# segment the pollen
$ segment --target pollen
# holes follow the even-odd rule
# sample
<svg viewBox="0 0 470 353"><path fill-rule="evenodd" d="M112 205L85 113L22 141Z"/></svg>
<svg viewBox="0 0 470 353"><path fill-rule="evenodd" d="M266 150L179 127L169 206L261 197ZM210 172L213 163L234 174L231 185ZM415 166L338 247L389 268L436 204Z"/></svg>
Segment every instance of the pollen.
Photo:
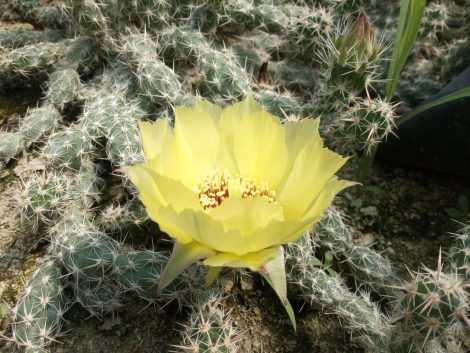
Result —
<svg viewBox="0 0 470 353"><path fill-rule="evenodd" d="M199 203L203 206L204 210L208 211L213 208L220 206L223 201L231 196L236 197L248 198L261 197L266 198L270 203L275 202L275 191L270 189L267 181L258 181L254 178L248 178L238 175L233 175L215 170L210 172L202 179L198 181L198 185L192 189L199 194Z"/></svg>

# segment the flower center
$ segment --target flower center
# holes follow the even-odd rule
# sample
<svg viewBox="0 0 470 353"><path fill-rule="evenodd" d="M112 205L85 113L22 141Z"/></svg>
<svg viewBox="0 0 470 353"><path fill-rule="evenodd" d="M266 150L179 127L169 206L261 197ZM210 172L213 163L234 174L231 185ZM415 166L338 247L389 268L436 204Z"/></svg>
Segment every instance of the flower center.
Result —
<svg viewBox="0 0 470 353"><path fill-rule="evenodd" d="M200 203L206 211L219 206L224 200L231 196L246 198L263 197L267 199L270 203L274 202L275 192L269 188L268 182L264 181L259 182L254 178L248 178L238 175L233 176L227 173L215 170L208 173L203 179L198 181L198 185L193 188L198 193Z"/></svg>

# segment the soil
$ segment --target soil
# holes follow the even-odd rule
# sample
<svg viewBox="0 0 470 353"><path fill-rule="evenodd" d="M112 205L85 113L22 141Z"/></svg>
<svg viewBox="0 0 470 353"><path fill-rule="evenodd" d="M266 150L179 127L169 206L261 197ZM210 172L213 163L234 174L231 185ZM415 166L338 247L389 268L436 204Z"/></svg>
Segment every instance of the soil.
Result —
<svg viewBox="0 0 470 353"><path fill-rule="evenodd" d="M363 246L372 246L391 259L397 272L405 278L409 277L407 268L417 271L422 265L435 269L440 248L444 253L453 240L449 233L457 231L459 226L458 222L452 221L445 208L456 208L459 195L470 196L470 185L467 179L415 169L379 161L374 166L371 176L362 184L342 193L336 200L336 204L346 215L356 243ZM311 353L318 352L356 353L365 352L349 332L341 327L336 317L325 312L318 307L308 305L291 295L291 301L297 313L298 327L297 334L293 331L283 308L270 288L264 285L256 278L235 284L227 296L227 306L241 334L239 338L240 353ZM171 304L163 309L157 309L129 295L125 300L125 305L112 317L107 317L102 321L90 317L85 310L75 304L67 314L62 337L51 348L52 353L130 353L137 352L141 353L178 351L175 347L179 342L179 332L187 317L187 312L177 312L178 306ZM9 162L0 173L0 334L6 337L11 336L8 306L13 306L20 296L24 287L24 279L30 275L43 256L47 242L44 230L27 228L22 222L15 208L12 196L21 189L21 180L34 170L43 166L34 153L26 152L16 161ZM27 106L36 106L33 99L21 105L11 104L15 109L6 110L6 103L0 100L0 119L3 123L2 129L7 128L13 114L23 114ZM20 352L9 340L0 340L0 352ZM344 172L348 178L355 178L351 165Z"/></svg>

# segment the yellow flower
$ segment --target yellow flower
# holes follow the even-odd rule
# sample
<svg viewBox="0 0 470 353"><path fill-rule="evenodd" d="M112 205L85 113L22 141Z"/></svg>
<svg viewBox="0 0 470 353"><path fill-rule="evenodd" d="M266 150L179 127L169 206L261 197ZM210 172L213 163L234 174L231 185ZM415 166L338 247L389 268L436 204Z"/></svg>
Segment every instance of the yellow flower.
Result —
<svg viewBox="0 0 470 353"><path fill-rule="evenodd" d="M246 267L256 271L262 271L264 265L279 255L279 245L296 240L319 219L337 193L353 183L338 179L334 174L346 162L345 158L325 148L318 132L319 120L307 119L282 124L279 119L266 112L251 96L223 110L219 107L201 99L193 107L178 107L174 109L175 120L174 129L168 125L168 121L161 119L154 123L140 122L141 139L146 160L145 164L130 166L126 170L150 216L163 230L177 241L173 254L177 259L164 271L171 272L163 286L192 262L203 259L204 264L213 267Z"/></svg>

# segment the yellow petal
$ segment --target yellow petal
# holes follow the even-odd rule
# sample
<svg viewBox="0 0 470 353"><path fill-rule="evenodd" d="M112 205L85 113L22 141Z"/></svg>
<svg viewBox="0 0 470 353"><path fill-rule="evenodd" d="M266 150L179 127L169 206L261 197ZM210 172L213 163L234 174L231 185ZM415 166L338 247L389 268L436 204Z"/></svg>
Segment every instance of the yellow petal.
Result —
<svg viewBox="0 0 470 353"><path fill-rule="evenodd" d="M175 209L176 213L186 209L197 211L203 210L199 201L199 197L198 193L182 184L180 181L172 179L166 176L150 171L150 172L165 202L165 205L170 205Z"/></svg>
<svg viewBox="0 0 470 353"><path fill-rule="evenodd" d="M245 116L249 116L262 110L262 105L254 99L253 95L249 94L245 99L239 102L229 106L224 109L221 116L220 120L221 128L230 134L233 130L229 129L225 130L222 128L233 126L240 118Z"/></svg>
<svg viewBox="0 0 470 353"><path fill-rule="evenodd" d="M336 195L343 190L348 187L353 186L358 184L358 183L346 180L340 180L336 177L334 177L328 181L318 196L309 206L306 212L302 217L305 218L314 219L314 222L320 219L327 208L333 200Z"/></svg>
<svg viewBox="0 0 470 353"><path fill-rule="evenodd" d="M241 233L235 230L225 230L222 223L210 217L209 213L202 211L196 212L193 210L184 210L180 212L175 211L173 207L169 206L159 210L155 217L155 221L158 223L160 228L174 238L183 243L187 242L187 239L193 240L201 244L222 252L230 251L241 255L247 253L249 244L245 241Z"/></svg>
<svg viewBox="0 0 470 353"><path fill-rule="evenodd" d="M155 212L146 205L149 214L152 220L156 222L159 226L160 230L166 233L173 238L178 242L182 244L187 244L195 240L194 234L195 232L194 225L188 222L189 221L180 215L182 214L177 212L170 206L159 209ZM194 210L189 213L185 213L186 217L187 217L194 213Z"/></svg>
<svg viewBox="0 0 470 353"><path fill-rule="evenodd" d="M196 192L186 187L181 182L155 172L145 167L145 165L135 165L137 166L127 167L127 171L132 181L138 189L140 198L144 198L146 203L151 203L159 208L171 205L178 213L184 209L191 209L197 211L203 209L199 202L199 197Z"/></svg>
<svg viewBox="0 0 470 353"><path fill-rule="evenodd" d="M286 243L294 241L300 238L304 232L310 228L312 224L320 220L328 206L330 205L336 194L346 188L357 184L357 183L345 180L338 180L336 176L327 183L318 196L311 204L303 216L303 220L300 222L307 222L309 225L309 227L305 228L302 232L297 234L293 233L289 236L283 239L283 243Z"/></svg>
<svg viewBox="0 0 470 353"><path fill-rule="evenodd" d="M165 219L162 210L170 206L176 216L180 210L181 211L185 209L193 213L203 208L199 203L198 196L195 192L187 188L180 182L154 172L148 169L143 165L138 165L127 167L126 171L133 183L139 191L139 198L145 206L150 218L159 224L160 228L182 243L189 243L192 239L184 228L184 223L176 217L169 220Z"/></svg>
<svg viewBox="0 0 470 353"><path fill-rule="evenodd" d="M224 229L229 230L238 230L242 235L247 237L251 235L256 229L265 227L274 220L282 221L284 218L283 211L279 204L275 203L270 203L266 198L260 197L250 198L230 197L224 200L220 206L210 211L209 216L223 223Z"/></svg>
<svg viewBox="0 0 470 353"><path fill-rule="evenodd" d="M284 129L278 118L275 117L264 111L260 111L250 116L246 116L241 118L233 132L233 155L238 167L240 174L248 178L255 178L259 181L268 181L270 188L275 189L283 178L286 168L288 156Z"/></svg>
<svg viewBox="0 0 470 353"><path fill-rule="evenodd" d="M221 107L206 100L202 99L197 99L194 105L190 107L194 111L206 113L216 122L218 121L221 115L222 111Z"/></svg>
<svg viewBox="0 0 470 353"><path fill-rule="evenodd" d="M247 221L240 220L246 224L236 225L236 218L233 218L228 221L216 220L211 214L214 209L209 212L188 210L184 210L180 212L175 211L173 207L170 205L162 209L160 209L153 219L158 223L160 228L179 241L184 243L184 239L191 239L201 244L212 248L220 252L229 252L238 255L242 255L252 252L261 250L275 244L281 244L280 240L287 236L284 232L288 229L282 221L270 221L268 225L264 228L254 228L255 220L251 215ZM246 229L251 230L251 235L241 232ZM262 233L262 229L267 230L269 225L269 231ZM296 231L300 225L294 225ZM263 216L267 219L270 216Z"/></svg>
<svg viewBox="0 0 470 353"><path fill-rule="evenodd" d="M139 121L139 126L141 141L145 157L147 161L153 159L161 153L163 147L170 146L173 139L173 135L171 129L168 125L168 121L165 119L158 119L155 123Z"/></svg>
<svg viewBox="0 0 470 353"><path fill-rule="evenodd" d="M311 202L316 198L322 189L334 174L348 159L325 148L319 148L317 141L313 141L304 146L297 157L291 169L289 174L277 190L277 195L276 200L282 205L286 219L299 219L306 211Z"/></svg>
<svg viewBox="0 0 470 353"><path fill-rule="evenodd" d="M221 253L214 256L210 257L203 261L204 265L220 267L219 266L239 268L249 268L254 271L258 271L261 267L272 259L276 257L278 252L277 248L269 248L256 252L250 253L240 256L230 253Z"/></svg>
<svg viewBox="0 0 470 353"><path fill-rule="evenodd" d="M204 112L199 112L187 107L176 107L174 110L175 117L174 138L171 165L168 171L169 175L180 180L188 187L192 187L197 184L197 180L203 178L208 172L216 167L216 162L219 149L219 134L214 121L210 115Z"/></svg>
<svg viewBox="0 0 470 353"><path fill-rule="evenodd" d="M282 211L277 204L270 204L263 198L247 199L237 199L233 201L229 198L222 203L218 208L213 209L209 212L189 210L184 210L180 212L175 211L171 205L159 210L153 219L158 223L161 229L182 243L186 239L191 239L221 252L229 252L240 256L251 252L255 252L270 247L286 243L285 238L300 237L303 232L311 227L312 220L305 219L300 221L282 221ZM224 210L224 204L229 205Z"/></svg>
<svg viewBox="0 0 470 353"><path fill-rule="evenodd" d="M308 219L306 218L302 220L284 221L274 221L264 228L259 228L245 241L249 242L249 248L253 251L269 247L281 245L297 239L301 237L303 233L311 227L314 219Z"/></svg>
<svg viewBox="0 0 470 353"><path fill-rule="evenodd" d="M323 142L319 134L318 130L320 119L312 119L308 118L297 121L286 121L284 125L286 130L286 141L289 154L289 159L295 160L295 158L304 147L308 143L314 141L318 142L320 148Z"/></svg>
<svg viewBox="0 0 470 353"><path fill-rule="evenodd" d="M139 197L142 201L150 213L149 207L155 210L158 210L158 208L166 206L166 202L163 197L149 169L147 169L145 165L141 164L125 167L125 172L129 177L132 182L139 192Z"/></svg>
<svg viewBox="0 0 470 353"><path fill-rule="evenodd" d="M220 170L225 170L233 175L240 174L233 153L233 132L237 130L239 121L242 117L251 115L262 110L262 106L254 99L252 95L248 95L244 100L227 107L223 110L219 121L217 127L219 131L221 139L220 151L219 152L217 164Z"/></svg>
<svg viewBox="0 0 470 353"><path fill-rule="evenodd" d="M276 203L269 203L265 198L245 198L233 199L229 198L222 203L219 207L212 210L208 213L209 216L221 222L226 231L232 230L237 232L228 240L224 237L211 236L211 234L205 235L205 241L216 243L227 243L227 247L217 249L220 251L226 251L240 255L244 252L255 252L270 247L286 243L285 238L300 237L305 230L309 229L312 225L313 219L306 219L290 221L285 221L283 215L283 209Z"/></svg>

